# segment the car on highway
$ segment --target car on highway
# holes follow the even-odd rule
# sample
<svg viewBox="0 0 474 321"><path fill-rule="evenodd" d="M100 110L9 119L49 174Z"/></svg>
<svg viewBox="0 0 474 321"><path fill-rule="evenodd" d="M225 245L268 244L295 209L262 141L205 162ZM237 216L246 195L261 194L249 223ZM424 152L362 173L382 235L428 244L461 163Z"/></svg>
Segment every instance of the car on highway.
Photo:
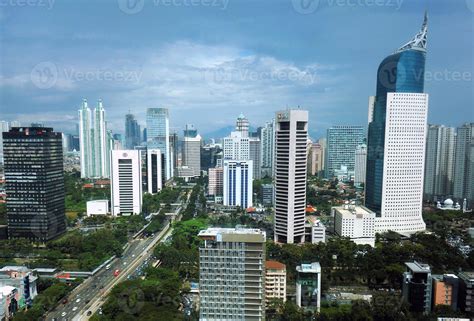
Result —
<svg viewBox="0 0 474 321"><path fill-rule="evenodd" d="M72 311L75 312L78 308L79 307L73 307Z"/></svg>
<svg viewBox="0 0 474 321"><path fill-rule="evenodd" d="M79 303L81 300L79 297L76 301L76 303Z"/></svg>
<svg viewBox="0 0 474 321"><path fill-rule="evenodd" d="M67 313L66 312L62 312L61 315L62 317L66 316Z"/></svg>
<svg viewBox="0 0 474 321"><path fill-rule="evenodd" d="M105 268L107 269L105 270L109 270L111 267L111 266L109 263L108 266L107 264Z"/></svg>

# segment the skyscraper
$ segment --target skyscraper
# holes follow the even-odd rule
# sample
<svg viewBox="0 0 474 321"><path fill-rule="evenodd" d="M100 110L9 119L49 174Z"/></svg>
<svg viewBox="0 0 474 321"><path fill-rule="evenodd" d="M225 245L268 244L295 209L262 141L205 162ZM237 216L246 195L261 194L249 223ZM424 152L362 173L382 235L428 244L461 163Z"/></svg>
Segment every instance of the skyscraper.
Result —
<svg viewBox="0 0 474 321"><path fill-rule="evenodd" d="M253 179L260 179L261 177L261 149L260 138L250 137L249 140L249 159L252 160L253 166Z"/></svg>
<svg viewBox="0 0 474 321"><path fill-rule="evenodd" d="M147 185L148 193L152 194L156 194L162 189L163 181L163 175L164 173L162 165L163 165L161 151L156 149L147 149Z"/></svg>
<svg viewBox="0 0 474 321"><path fill-rule="evenodd" d="M229 206L239 206L242 208L247 208L253 205L253 188L252 184L253 170L253 162L250 160L244 160L240 161L236 160L224 160L223 179L223 204Z"/></svg>
<svg viewBox="0 0 474 321"><path fill-rule="evenodd" d="M207 230L200 231L199 236L204 242L199 251L200 319L201 321L222 320L250 320L261 321L265 320L265 247L266 237L265 232L255 229L208 228Z"/></svg>
<svg viewBox="0 0 474 321"><path fill-rule="evenodd" d="M158 149L162 152L165 164L165 178L166 180L170 179L173 175L174 168L172 161L170 146L169 119L169 113L167 108L148 108L146 117L147 133L147 148Z"/></svg>
<svg viewBox="0 0 474 321"><path fill-rule="evenodd" d="M184 135L182 145L182 165L187 166L193 170L195 176L200 176L201 164L201 136L197 132L193 125L187 124L184 131Z"/></svg>
<svg viewBox="0 0 474 321"><path fill-rule="evenodd" d="M127 114L125 117L125 149L134 149L135 147L140 145L140 127L137 122L134 115L132 114Z"/></svg>
<svg viewBox="0 0 474 321"><path fill-rule="evenodd" d="M378 69L377 84L377 90L372 121L369 125L366 188L366 206L377 214L376 227L376 232L383 232L389 230L404 234L409 234L426 229L422 217L423 179L424 175L425 150L428 103L428 95L424 93L424 76L426 53L427 29L427 15L420 31L411 41L383 60Z"/></svg>
<svg viewBox="0 0 474 321"><path fill-rule="evenodd" d="M355 164L355 153L357 146L363 143L365 138L365 131L363 126L335 126L328 129L327 132L326 177L330 179L335 176L335 171L340 170L342 166L346 166L348 171L353 172Z"/></svg>
<svg viewBox="0 0 474 321"><path fill-rule="evenodd" d="M426 198L431 199L441 197L443 201L448 195L452 195L454 163L455 136L455 132L454 128L437 125L430 125L428 129L426 145L426 154L424 180L424 193Z"/></svg>
<svg viewBox="0 0 474 321"><path fill-rule="evenodd" d="M112 166L111 185L112 215L116 216L121 215L129 215L141 213L142 203L142 178L141 155L142 151L138 150L114 150L112 153Z"/></svg>
<svg viewBox="0 0 474 321"><path fill-rule="evenodd" d="M320 143L311 143L308 160L308 172L312 175L320 175L323 169L324 158L324 152L323 148Z"/></svg>
<svg viewBox="0 0 474 321"><path fill-rule="evenodd" d="M58 236L66 231L63 161L62 135L51 128L19 127L3 133L5 169L6 191L8 198L7 206L8 232L10 239L21 238L27 238L33 241L46 241Z"/></svg>
<svg viewBox="0 0 474 321"><path fill-rule="evenodd" d="M364 144L357 146L355 153L355 166L354 172L355 170L354 178L354 183L357 187L358 186L362 184L365 184L366 174L367 152L367 146Z"/></svg>
<svg viewBox="0 0 474 321"><path fill-rule="evenodd" d="M3 164L3 138L2 133L4 132L8 132L9 130L9 123L6 121L0 121L0 164Z"/></svg>
<svg viewBox="0 0 474 321"><path fill-rule="evenodd" d="M275 220L274 227L275 241L282 243L304 243L305 225L306 191L307 159L306 148L308 124L308 111L302 110L287 110L276 113L275 132L275 156L274 160L275 198Z"/></svg>
<svg viewBox="0 0 474 321"><path fill-rule="evenodd" d="M109 155L113 144L110 144L110 134L107 130L105 118L105 110L103 106L102 100L99 100L97 106L92 113L85 98L79 111L79 134L81 158L81 177L86 178L106 178L110 177L110 168Z"/></svg>
<svg viewBox="0 0 474 321"><path fill-rule="evenodd" d="M261 130L260 142L261 144L261 176L267 176L272 177L273 173L273 169L274 137L274 121L270 122L267 122Z"/></svg>
<svg viewBox="0 0 474 321"><path fill-rule="evenodd" d="M454 179L453 195L455 199L460 200L466 198L472 207L474 200L474 123L467 123L457 128L455 156Z"/></svg>
<svg viewBox="0 0 474 321"><path fill-rule="evenodd" d="M240 132L242 133L242 137L249 137L249 122L247 118L241 113L238 117L236 123L236 131Z"/></svg>
<svg viewBox="0 0 474 321"><path fill-rule="evenodd" d="M231 132L230 136L223 138L223 149L224 159L235 160L250 160L250 149L249 136L245 137L240 131L234 131L236 132Z"/></svg>

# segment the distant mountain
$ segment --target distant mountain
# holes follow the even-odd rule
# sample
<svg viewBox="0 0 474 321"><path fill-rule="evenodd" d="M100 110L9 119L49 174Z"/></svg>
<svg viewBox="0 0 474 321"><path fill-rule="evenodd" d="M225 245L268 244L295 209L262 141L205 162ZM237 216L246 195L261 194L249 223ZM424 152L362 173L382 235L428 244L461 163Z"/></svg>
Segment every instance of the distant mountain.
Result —
<svg viewBox="0 0 474 321"><path fill-rule="evenodd" d="M216 129L206 132L201 133L201 136L206 140L213 138L217 141L219 139L229 136L232 131L235 131L235 126L227 126L217 129ZM257 129L251 126L250 127L250 132L255 132Z"/></svg>

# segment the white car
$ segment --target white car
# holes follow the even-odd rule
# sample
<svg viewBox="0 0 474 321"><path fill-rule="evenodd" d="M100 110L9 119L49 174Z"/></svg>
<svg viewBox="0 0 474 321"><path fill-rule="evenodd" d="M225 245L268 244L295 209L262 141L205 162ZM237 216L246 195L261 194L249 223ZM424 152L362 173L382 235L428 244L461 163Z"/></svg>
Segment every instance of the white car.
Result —
<svg viewBox="0 0 474 321"><path fill-rule="evenodd" d="M81 299L79 297L76 301L76 303L79 303Z"/></svg>
<svg viewBox="0 0 474 321"><path fill-rule="evenodd" d="M66 316L67 313L66 312L62 312L61 315L62 317Z"/></svg>
<svg viewBox="0 0 474 321"><path fill-rule="evenodd" d="M77 307L73 307L72 311L74 312L75 311L79 308Z"/></svg>

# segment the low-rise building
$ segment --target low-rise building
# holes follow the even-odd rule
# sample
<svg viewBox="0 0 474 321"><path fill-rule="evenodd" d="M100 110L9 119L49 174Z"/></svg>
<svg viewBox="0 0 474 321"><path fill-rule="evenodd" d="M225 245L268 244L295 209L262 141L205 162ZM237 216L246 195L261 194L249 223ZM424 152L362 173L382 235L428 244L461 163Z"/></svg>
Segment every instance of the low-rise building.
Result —
<svg viewBox="0 0 474 321"><path fill-rule="evenodd" d="M453 311L457 310L458 302L459 279L456 275L452 274L446 274L442 275L432 275L433 284L432 287L433 292L432 296L433 300L432 305L433 309L438 305L446 305L451 307Z"/></svg>
<svg viewBox="0 0 474 321"><path fill-rule="evenodd" d="M467 272L462 272L458 274L459 280L459 288L458 305L461 311L470 313L474 312L474 272L469 272L465 271Z"/></svg>
<svg viewBox="0 0 474 321"><path fill-rule="evenodd" d="M16 288L18 292L18 306L21 308L31 304L31 301L36 297L37 293L37 276L33 275L31 270L24 266L5 266L0 269L0 287L4 287L8 286Z"/></svg>
<svg viewBox="0 0 474 321"><path fill-rule="evenodd" d="M357 244L365 244L375 247L375 227L376 213L363 206L348 204L341 206L332 208L332 214L334 218L335 232L338 236L344 237L348 237Z"/></svg>
<svg viewBox="0 0 474 321"><path fill-rule="evenodd" d="M20 299L20 297L18 289L12 286L0 286L0 320L5 321L11 320L16 312L17 312L19 307L18 303Z"/></svg>
<svg viewBox="0 0 474 321"><path fill-rule="evenodd" d="M411 311L422 313L429 313L431 309L432 289L432 279L430 265L425 264L415 261L413 262L406 262L407 271L403 275L402 294L403 300L409 304Z"/></svg>
<svg viewBox="0 0 474 321"><path fill-rule="evenodd" d="M296 289L296 304L300 307L309 310L313 310L320 311L321 299L321 267L319 262L314 262L310 264L302 264L296 267L297 274Z"/></svg>
<svg viewBox="0 0 474 321"><path fill-rule="evenodd" d="M281 299L284 303L286 300L286 266L280 262L274 261L266 261L265 264L266 271L265 280L265 296L267 306L272 299Z"/></svg>
<svg viewBox="0 0 474 321"><path fill-rule="evenodd" d="M306 236L305 238L306 242L311 242L312 244L316 244L321 242L325 244L326 238L326 228L324 224L319 220L309 220L309 218L305 224L305 232Z"/></svg>
<svg viewBox="0 0 474 321"><path fill-rule="evenodd" d="M87 212L87 216L98 215L105 215L109 213L109 201L107 200L96 200L92 201L88 201L86 204Z"/></svg>

